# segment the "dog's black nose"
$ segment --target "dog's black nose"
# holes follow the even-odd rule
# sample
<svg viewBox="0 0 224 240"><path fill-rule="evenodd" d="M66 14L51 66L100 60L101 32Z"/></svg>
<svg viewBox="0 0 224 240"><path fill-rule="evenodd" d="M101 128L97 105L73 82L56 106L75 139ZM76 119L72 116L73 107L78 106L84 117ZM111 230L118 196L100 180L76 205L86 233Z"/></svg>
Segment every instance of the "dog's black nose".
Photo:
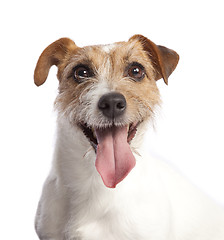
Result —
<svg viewBox="0 0 224 240"><path fill-rule="evenodd" d="M111 118L115 118L123 114L126 108L126 102L125 97L121 94L117 92L112 92L102 96L99 100L98 105L98 107L106 117Z"/></svg>

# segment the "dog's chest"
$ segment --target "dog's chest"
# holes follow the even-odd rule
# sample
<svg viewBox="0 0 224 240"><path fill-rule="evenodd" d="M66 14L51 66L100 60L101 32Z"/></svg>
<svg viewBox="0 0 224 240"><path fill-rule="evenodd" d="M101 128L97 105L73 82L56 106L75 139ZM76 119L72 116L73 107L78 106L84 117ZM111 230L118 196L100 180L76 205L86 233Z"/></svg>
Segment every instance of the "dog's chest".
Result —
<svg viewBox="0 0 224 240"><path fill-rule="evenodd" d="M94 218L90 212L90 214L86 214L85 219L81 218L78 220L77 218L77 225L80 219L80 224L79 228L75 223L75 228L73 228L73 236L76 236L76 238L82 240L86 239L91 240L97 240L102 239L113 240L118 239L122 240L143 239L141 235L143 234L139 235L139 230L137 230L136 221L131 217L130 213L123 216L117 211L111 211L104 213L98 213Z"/></svg>
<svg viewBox="0 0 224 240"><path fill-rule="evenodd" d="M71 235L76 237L75 239L84 240L82 239L94 240L105 239L110 240L121 239L119 240L144 239L142 234L137 223L141 217L141 213L137 213L136 208L135 208L126 202L120 202L120 205L115 199L111 199L108 201L107 205L105 200L92 201L90 200L85 203L85 207L83 206L74 216L74 221L70 227L71 231ZM109 196L112 198L114 196ZM141 232L141 236L139 233Z"/></svg>
<svg viewBox="0 0 224 240"><path fill-rule="evenodd" d="M70 238L68 239L73 239L84 240L82 239L95 240L103 239L112 240L134 240L138 239L145 240L150 238L157 239L164 239L157 234L161 232L165 233L168 231L169 221L166 214L167 210L167 206L162 200L165 196L153 196L148 192L144 183L139 180L138 171L134 172L126 179L128 180L123 182L115 189L109 189L104 187L103 185L99 188L91 188L82 195L79 194L79 201L74 200L71 214L73 217L68 226ZM136 181L135 177L138 177L139 185ZM149 185L148 190L152 190Z"/></svg>

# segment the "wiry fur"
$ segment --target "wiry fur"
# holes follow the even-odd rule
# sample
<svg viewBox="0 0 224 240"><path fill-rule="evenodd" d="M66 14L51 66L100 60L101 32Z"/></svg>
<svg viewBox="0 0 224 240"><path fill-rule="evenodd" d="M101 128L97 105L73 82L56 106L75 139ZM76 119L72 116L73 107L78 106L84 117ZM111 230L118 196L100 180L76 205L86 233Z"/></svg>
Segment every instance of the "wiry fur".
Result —
<svg viewBox="0 0 224 240"><path fill-rule="evenodd" d="M152 120L156 109L160 102L159 94L155 81L158 74L167 81L167 77L174 69L177 62L164 66L154 66L155 59L163 56L155 56L158 50L155 44L138 35L126 42L110 45L79 48L67 39L63 39L50 45L40 58L35 73L35 83L40 86L45 80L41 78L49 69L51 63L58 66L59 94L55 103L58 115L57 139L52 167L44 186L36 217L36 230L40 240L164 240L224 240L224 211L216 205L165 163L160 160L149 157L142 147L142 142L149 120ZM114 189L106 188L95 166L96 153L78 125L83 122L92 128L104 128L112 125L121 126L132 123L136 121L140 122L137 133L130 145L136 159L136 166L122 182ZM127 103L127 110L123 116L113 121L104 117L97 107L97 103L102 95L116 90L125 96ZM95 75L82 83L78 84L71 77L73 67L81 63L88 63L95 70ZM147 75L142 82L135 82L123 73L129 62L139 62L145 66ZM169 56L165 56L168 62L169 58L175 52L169 52ZM46 65L48 66L48 70L38 69ZM52 51L55 55L53 60L49 60L52 56ZM60 51L56 57L55 50ZM150 45L145 46L146 42Z"/></svg>

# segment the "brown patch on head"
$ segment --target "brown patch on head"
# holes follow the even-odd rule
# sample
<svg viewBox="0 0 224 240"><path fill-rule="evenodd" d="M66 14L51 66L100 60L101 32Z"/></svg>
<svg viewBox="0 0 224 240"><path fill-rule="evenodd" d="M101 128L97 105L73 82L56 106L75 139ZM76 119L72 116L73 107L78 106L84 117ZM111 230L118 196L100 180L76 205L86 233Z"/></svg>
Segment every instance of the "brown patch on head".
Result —
<svg viewBox="0 0 224 240"><path fill-rule="evenodd" d="M158 89L156 85L155 78L154 69L151 61L146 53L143 48L142 44L138 41L131 41L118 43L114 47L109 53L111 64L112 73L110 74L109 85L112 91L116 91L122 93L125 97L127 102L127 106L126 114L128 117L128 122L142 121L149 116L152 116L154 107L160 103L160 98ZM128 75L128 69L134 64L139 64L144 67L145 74L144 78L139 81L137 81Z"/></svg>
<svg viewBox="0 0 224 240"><path fill-rule="evenodd" d="M82 99L82 97L99 83L99 82L103 77L102 73L102 69L105 69L105 64L106 54L102 51L101 51L99 46L88 46L86 47L80 48L76 50L67 62L65 66L63 65L62 70L63 68L62 74L58 74L59 80L60 81L59 88L59 94L56 100L56 106L59 111L68 114L70 108L74 110L77 107L81 104L85 105L85 103ZM78 66L82 66L86 67L91 71L93 76L90 77L83 82L79 83L74 79L74 69Z"/></svg>
<svg viewBox="0 0 224 240"><path fill-rule="evenodd" d="M148 56L151 60L154 68L155 74L155 80L160 80L158 79L163 78L165 83L168 84L168 78L175 69L178 63L179 59L179 55L174 51L163 46L157 45L150 40L145 37L141 35L135 35L129 39L130 42L135 41L137 41L141 43L144 50L148 55Z"/></svg>

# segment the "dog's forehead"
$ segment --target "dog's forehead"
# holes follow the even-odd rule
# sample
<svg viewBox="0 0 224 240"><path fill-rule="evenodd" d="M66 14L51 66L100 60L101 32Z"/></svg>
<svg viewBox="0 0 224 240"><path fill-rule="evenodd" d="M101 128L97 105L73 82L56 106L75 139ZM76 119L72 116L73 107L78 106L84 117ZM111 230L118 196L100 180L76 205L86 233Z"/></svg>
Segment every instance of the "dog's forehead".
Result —
<svg viewBox="0 0 224 240"><path fill-rule="evenodd" d="M110 44L101 45L97 45L84 47L82 48L83 54L84 52L83 57L97 64L101 64L106 61L104 60L109 58L115 63L120 63L128 61L139 61L137 60L147 61L148 59L142 48L141 44L135 41L136 42L118 42Z"/></svg>

